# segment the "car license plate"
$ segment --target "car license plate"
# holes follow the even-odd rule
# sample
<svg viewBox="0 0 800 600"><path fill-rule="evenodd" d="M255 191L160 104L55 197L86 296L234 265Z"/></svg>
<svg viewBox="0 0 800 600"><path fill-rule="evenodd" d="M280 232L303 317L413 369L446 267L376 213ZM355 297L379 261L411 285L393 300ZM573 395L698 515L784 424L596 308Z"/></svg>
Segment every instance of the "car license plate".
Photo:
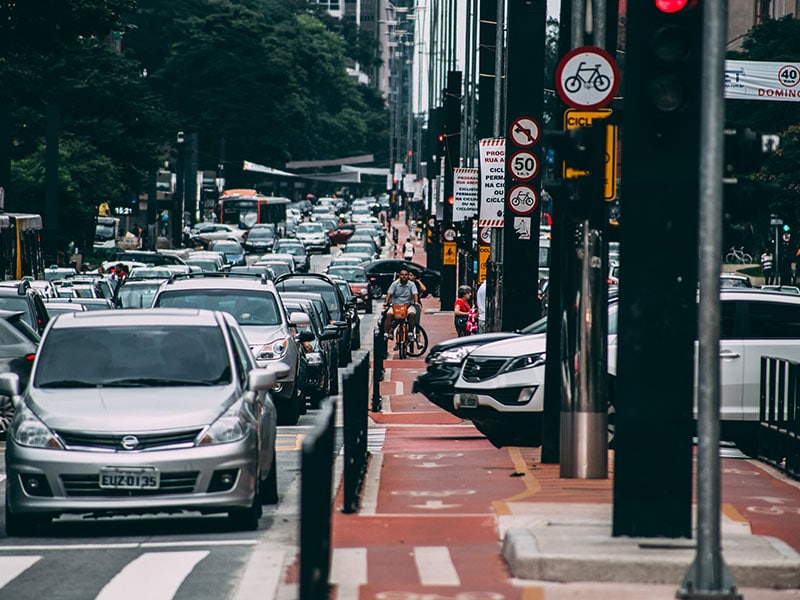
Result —
<svg viewBox="0 0 800 600"><path fill-rule="evenodd" d="M471 394L460 394L460 408L478 408L478 399L477 395Z"/></svg>
<svg viewBox="0 0 800 600"><path fill-rule="evenodd" d="M160 485L160 474L155 468L149 467L142 467L140 468L133 467L129 468L102 468L100 471L99 486L103 489L158 489Z"/></svg>

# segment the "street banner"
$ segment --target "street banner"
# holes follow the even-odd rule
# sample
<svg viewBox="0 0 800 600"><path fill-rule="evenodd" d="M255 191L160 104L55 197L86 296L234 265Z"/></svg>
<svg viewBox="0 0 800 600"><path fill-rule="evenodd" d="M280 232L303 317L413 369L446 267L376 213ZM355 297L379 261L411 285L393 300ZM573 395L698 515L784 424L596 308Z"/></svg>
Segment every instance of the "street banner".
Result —
<svg viewBox="0 0 800 600"><path fill-rule="evenodd" d="M487 138L479 140L480 178L480 188L479 227L495 227L502 228L504 224L505 184L505 138Z"/></svg>
<svg viewBox="0 0 800 600"><path fill-rule="evenodd" d="M729 99L762 100L800 102L800 63L759 61L726 60L724 76L724 98Z"/></svg>
<svg viewBox="0 0 800 600"><path fill-rule="evenodd" d="M478 213L478 184L479 180L477 168L454 168L454 189L453 222L458 223L466 219L470 219L476 217Z"/></svg>

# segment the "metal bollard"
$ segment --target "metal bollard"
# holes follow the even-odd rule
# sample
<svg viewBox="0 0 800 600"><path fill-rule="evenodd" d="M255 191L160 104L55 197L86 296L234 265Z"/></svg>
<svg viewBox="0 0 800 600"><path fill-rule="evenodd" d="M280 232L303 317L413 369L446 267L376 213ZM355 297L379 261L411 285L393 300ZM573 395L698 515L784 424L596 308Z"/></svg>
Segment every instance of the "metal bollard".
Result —
<svg viewBox="0 0 800 600"><path fill-rule="evenodd" d="M373 330L373 353L374 357L373 361L372 384L371 412L381 412L380 381L383 381L384 371L384 360L387 349L387 342L384 338L381 326L376 326Z"/></svg>

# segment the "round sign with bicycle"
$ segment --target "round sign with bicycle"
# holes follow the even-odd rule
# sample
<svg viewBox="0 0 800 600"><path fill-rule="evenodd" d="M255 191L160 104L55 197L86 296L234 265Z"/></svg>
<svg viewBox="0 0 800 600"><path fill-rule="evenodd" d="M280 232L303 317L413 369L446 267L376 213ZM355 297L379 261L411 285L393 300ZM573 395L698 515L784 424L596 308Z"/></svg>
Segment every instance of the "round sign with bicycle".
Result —
<svg viewBox="0 0 800 600"><path fill-rule="evenodd" d="M535 189L527 185L517 185L510 190L507 201L509 208L514 214L522 216L528 215L534 211L537 206L539 201L538 194Z"/></svg>
<svg viewBox="0 0 800 600"><path fill-rule="evenodd" d="M620 72L615 60L604 50L598 47L584 46L572 50L564 56L557 66L555 81L557 91L561 99L569 106L576 109L592 109L605 106L610 103L619 89L620 81Z"/></svg>

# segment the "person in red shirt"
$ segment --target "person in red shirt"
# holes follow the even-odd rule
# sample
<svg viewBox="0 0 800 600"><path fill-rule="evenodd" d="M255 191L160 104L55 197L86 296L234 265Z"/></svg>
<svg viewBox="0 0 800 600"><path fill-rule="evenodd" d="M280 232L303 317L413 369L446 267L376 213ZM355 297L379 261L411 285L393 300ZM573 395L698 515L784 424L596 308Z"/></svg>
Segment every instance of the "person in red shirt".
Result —
<svg viewBox="0 0 800 600"><path fill-rule="evenodd" d="M454 322L457 333L459 337L468 335L466 329L471 305L472 289L468 286L460 286L458 289L458 297L454 306Z"/></svg>

